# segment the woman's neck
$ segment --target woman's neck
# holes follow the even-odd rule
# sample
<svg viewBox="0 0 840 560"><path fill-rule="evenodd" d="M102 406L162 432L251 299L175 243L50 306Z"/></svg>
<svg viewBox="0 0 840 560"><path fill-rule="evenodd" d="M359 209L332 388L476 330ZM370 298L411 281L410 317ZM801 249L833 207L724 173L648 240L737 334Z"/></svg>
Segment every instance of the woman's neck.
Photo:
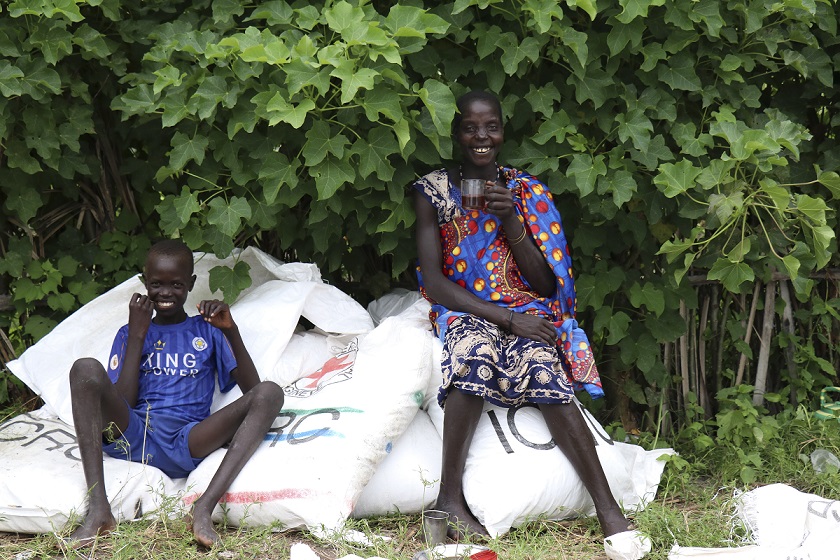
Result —
<svg viewBox="0 0 840 560"><path fill-rule="evenodd" d="M497 165L495 164L484 166L472 166L468 164L462 164L459 168L461 179L471 179L475 178L489 180L497 180L499 176L499 171Z"/></svg>

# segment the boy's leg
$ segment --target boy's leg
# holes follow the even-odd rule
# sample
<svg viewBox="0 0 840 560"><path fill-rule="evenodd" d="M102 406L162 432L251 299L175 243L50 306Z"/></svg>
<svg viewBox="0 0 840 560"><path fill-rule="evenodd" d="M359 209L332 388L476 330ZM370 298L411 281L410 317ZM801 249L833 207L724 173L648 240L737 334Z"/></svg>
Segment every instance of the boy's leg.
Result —
<svg viewBox="0 0 840 560"><path fill-rule="evenodd" d="M456 388L449 391L445 404L440 488L435 507L449 513L450 517L449 537L459 540L464 537L465 533L488 534L470 510L463 493L463 480L465 465L469 449L482 412L484 402L481 397L464 393Z"/></svg>
<svg viewBox="0 0 840 560"><path fill-rule="evenodd" d="M230 441L230 445L219 467L202 496L197 499L193 506L193 532L196 539L203 546L210 547L220 539L212 526L211 515L215 506L258 447L282 407L284 396L283 390L273 382L263 380L234 402L213 414L192 428L189 435L189 446L192 457L205 457Z"/></svg>
<svg viewBox="0 0 840 560"><path fill-rule="evenodd" d="M82 523L71 535L71 539L83 544L100 533L108 533L116 524L105 491L103 462L102 457L102 432L109 424L114 424L117 430L124 431L128 425L130 411L127 405L110 380L102 365L94 358L81 358L74 363L69 373L72 410L76 434L89 496L89 504L88 513Z"/></svg>
<svg viewBox="0 0 840 560"><path fill-rule="evenodd" d="M592 498L595 506L597 515L605 537L628 530L630 525L613 496L595 448L594 439L577 405L573 403L563 404L539 405L547 424L549 431L558 447L570 462Z"/></svg>

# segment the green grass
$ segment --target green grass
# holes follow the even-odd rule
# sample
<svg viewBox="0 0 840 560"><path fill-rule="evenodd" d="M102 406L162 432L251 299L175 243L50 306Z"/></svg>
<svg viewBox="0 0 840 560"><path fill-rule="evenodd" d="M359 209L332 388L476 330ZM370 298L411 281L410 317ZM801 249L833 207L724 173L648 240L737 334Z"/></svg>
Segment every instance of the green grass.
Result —
<svg viewBox="0 0 840 560"><path fill-rule="evenodd" d="M739 478L742 468L737 448L722 441L709 448L695 451L689 441L677 446L680 456L669 460L655 500L643 511L631 516L638 528L650 536L654 545L649 560L666 560L672 546L721 547L749 544L750 532L736 519L733 499L736 494L761 485L778 482L831 499L840 499L840 476L837 472L815 473L808 458L816 448L824 448L840 456L840 422L824 424L813 420L809 414L796 413L784 418L778 434L760 447L748 447L760 459L755 467L756 484L746 486ZM223 545L209 552L196 547L184 521L160 515L144 521L120 524L116 531L83 553L63 552L55 535L23 536L0 534L0 558L30 560L50 558L131 559L188 559L197 558L285 560L289 558L291 545L300 542L310 545L322 559L332 560L352 553L365 558L377 556L394 560L411 560L414 554L423 548L419 515L399 515L348 521L347 527L367 534L374 544L366 548L344 542L330 542L318 539L306 531L271 532L270 528L221 529ZM605 560L600 529L594 518L558 522L549 521L529 523L499 538L479 543L491 548L503 560Z"/></svg>

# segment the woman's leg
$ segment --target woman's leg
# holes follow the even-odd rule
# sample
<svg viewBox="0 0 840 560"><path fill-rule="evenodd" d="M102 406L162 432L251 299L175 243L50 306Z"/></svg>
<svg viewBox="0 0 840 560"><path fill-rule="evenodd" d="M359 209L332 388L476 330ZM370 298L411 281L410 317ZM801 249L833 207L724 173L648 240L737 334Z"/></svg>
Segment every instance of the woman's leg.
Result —
<svg viewBox="0 0 840 560"><path fill-rule="evenodd" d="M628 530L630 525L613 496L596 452L594 439L581 413L573 402L568 404L543 404L539 405L554 441L570 462L592 498L595 506L597 515L605 537Z"/></svg>
<svg viewBox="0 0 840 560"><path fill-rule="evenodd" d="M481 397L464 393L454 387L448 394L445 405L440 489L435 508L448 512L450 516L450 525L449 536L454 539L461 539L468 533L489 535L470 510L463 493L463 478L466 460L470 445L481 415L484 401Z"/></svg>

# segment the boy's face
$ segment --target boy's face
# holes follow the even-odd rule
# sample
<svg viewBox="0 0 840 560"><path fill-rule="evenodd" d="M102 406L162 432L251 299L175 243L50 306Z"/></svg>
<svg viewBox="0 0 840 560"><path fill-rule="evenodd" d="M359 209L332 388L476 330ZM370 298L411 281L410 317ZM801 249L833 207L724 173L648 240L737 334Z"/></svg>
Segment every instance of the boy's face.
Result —
<svg viewBox="0 0 840 560"><path fill-rule="evenodd" d="M151 254L147 259L145 265L144 281L148 296L154 303L156 313L155 322L161 324L182 322L186 317L184 307L187 297L194 285L196 277L192 273L192 264L185 257L159 254Z"/></svg>

